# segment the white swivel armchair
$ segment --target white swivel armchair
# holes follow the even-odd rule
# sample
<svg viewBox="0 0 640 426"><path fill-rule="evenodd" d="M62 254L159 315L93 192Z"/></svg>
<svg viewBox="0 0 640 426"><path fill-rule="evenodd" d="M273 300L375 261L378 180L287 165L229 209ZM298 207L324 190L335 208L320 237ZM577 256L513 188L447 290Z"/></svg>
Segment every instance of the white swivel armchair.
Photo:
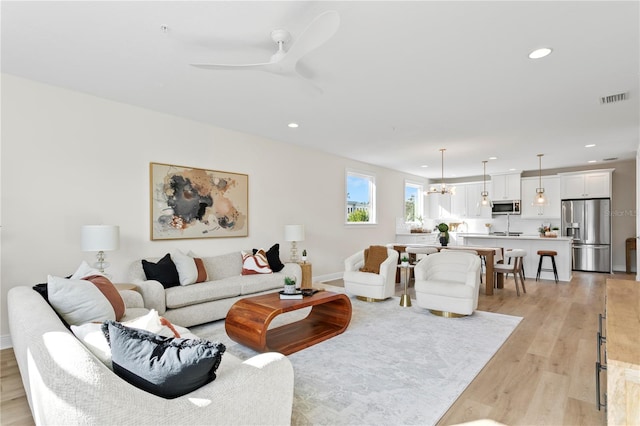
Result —
<svg viewBox="0 0 640 426"><path fill-rule="evenodd" d="M379 273L365 272L359 271L365 264L364 254L364 250L359 251L349 257L345 260L345 271L343 277L345 290L349 294L355 295L357 299L370 302L381 301L395 295L395 278L399 255L396 250L387 248L387 258L380 264Z"/></svg>
<svg viewBox="0 0 640 426"><path fill-rule="evenodd" d="M474 254L455 250L451 251L432 254L422 259L414 268L416 299L417 305L430 310L433 314L448 317L457 317L471 315L477 307L480 281L481 262L479 256Z"/></svg>

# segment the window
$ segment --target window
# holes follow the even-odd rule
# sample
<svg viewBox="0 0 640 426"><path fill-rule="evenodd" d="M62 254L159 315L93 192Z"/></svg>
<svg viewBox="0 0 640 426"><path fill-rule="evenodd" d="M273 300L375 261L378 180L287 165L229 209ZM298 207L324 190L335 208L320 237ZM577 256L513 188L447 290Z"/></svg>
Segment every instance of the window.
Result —
<svg viewBox="0 0 640 426"><path fill-rule="evenodd" d="M404 218L406 223L413 223L422 222L423 212L423 186L418 183L407 181L405 181L404 200Z"/></svg>
<svg viewBox="0 0 640 426"><path fill-rule="evenodd" d="M369 173L350 170L346 170L346 202L345 221L348 223L366 223L371 224L376 223L375 192L375 176Z"/></svg>

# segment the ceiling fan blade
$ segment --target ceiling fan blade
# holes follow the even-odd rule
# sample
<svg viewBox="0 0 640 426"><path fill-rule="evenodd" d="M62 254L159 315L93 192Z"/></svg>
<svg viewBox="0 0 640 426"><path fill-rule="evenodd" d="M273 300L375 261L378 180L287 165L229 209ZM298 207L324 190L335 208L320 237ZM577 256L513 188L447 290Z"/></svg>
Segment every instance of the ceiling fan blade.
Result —
<svg viewBox="0 0 640 426"><path fill-rule="evenodd" d="M267 71L273 65L272 61L267 63L245 64L189 64L192 66L198 68L212 70L256 70Z"/></svg>
<svg viewBox="0 0 640 426"><path fill-rule="evenodd" d="M337 11L330 10L323 13L316 17L307 27L294 42L285 55L284 60L290 63L294 63L308 53L316 49L327 41L337 32L340 22L340 17Z"/></svg>

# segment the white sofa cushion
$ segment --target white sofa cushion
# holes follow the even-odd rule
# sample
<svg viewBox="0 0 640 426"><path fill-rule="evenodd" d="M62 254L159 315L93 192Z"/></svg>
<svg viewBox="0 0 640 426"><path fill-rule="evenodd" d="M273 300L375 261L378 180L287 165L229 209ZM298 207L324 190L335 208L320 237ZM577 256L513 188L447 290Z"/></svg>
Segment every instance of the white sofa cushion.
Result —
<svg viewBox="0 0 640 426"><path fill-rule="evenodd" d="M187 286L182 286L165 289L166 303L167 308L172 309L199 303L232 297L240 295L240 286L235 281L239 276L214 281L210 281Z"/></svg>

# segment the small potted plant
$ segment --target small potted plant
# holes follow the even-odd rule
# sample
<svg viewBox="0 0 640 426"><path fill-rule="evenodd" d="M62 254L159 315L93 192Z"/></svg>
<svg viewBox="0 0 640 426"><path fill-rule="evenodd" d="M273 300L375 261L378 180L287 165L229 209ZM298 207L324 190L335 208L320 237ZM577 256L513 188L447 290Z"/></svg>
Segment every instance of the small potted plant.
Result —
<svg viewBox="0 0 640 426"><path fill-rule="evenodd" d="M409 258L407 254L405 253L403 253L401 259L401 266L404 267L408 267L409 265Z"/></svg>
<svg viewBox="0 0 640 426"><path fill-rule="evenodd" d="M440 223L437 227L438 231L440 232L439 239L441 246L445 247L448 245L449 237L449 232L448 234L449 227L448 225L444 223Z"/></svg>
<svg viewBox="0 0 640 426"><path fill-rule="evenodd" d="M303 263L306 263L307 257L307 253L306 249L303 249L302 254L302 259Z"/></svg>
<svg viewBox="0 0 640 426"><path fill-rule="evenodd" d="M287 294L295 294L296 292L296 281L295 277L293 278L288 276L284 278L284 293Z"/></svg>

